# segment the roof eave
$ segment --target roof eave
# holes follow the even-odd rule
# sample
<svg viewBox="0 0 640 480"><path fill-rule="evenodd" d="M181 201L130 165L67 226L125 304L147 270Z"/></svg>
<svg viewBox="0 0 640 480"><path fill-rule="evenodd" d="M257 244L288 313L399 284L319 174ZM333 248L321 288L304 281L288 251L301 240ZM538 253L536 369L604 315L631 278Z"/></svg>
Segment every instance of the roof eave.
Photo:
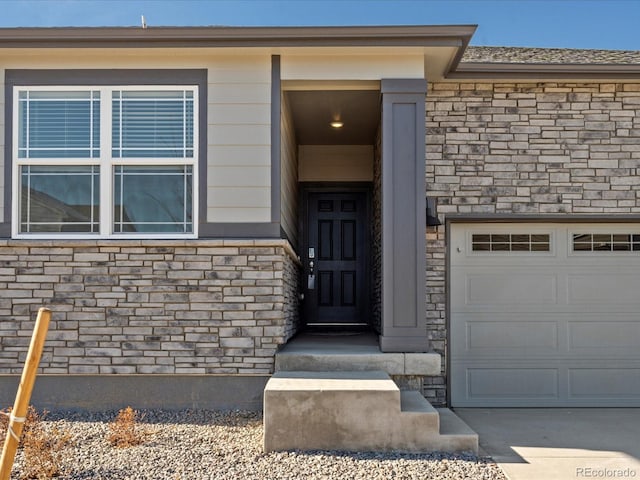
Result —
<svg viewBox="0 0 640 480"><path fill-rule="evenodd" d="M445 79L459 80L486 79L526 79L530 80L541 79L559 79L574 80L583 79L640 80L640 64L532 64L498 63L465 62L459 64L455 70L450 70Z"/></svg>
<svg viewBox="0 0 640 480"><path fill-rule="evenodd" d="M0 48L52 48L157 47L253 47L337 46L466 46L476 29L477 25L437 25L433 26L361 26L339 27L151 27L147 28L133 27L70 27L36 28L10 28L0 29Z"/></svg>

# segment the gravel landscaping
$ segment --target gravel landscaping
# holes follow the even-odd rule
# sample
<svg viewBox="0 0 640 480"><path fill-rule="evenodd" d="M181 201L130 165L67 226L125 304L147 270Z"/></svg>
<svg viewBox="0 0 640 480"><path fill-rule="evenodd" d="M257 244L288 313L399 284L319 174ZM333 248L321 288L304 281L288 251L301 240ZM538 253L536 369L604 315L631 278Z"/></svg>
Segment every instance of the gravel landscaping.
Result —
<svg viewBox="0 0 640 480"><path fill-rule="evenodd" d="M69 431L73 438L72 445L65 451L64 472L59 479L82 479L215 480L276 479L371 480L404 479L507 480L492 459L463 454L455 455L441 453L423 454L326 452L287 452L264 454L261 449L262 433L261 413L236 411L228 412L189 410L176 412L155 410L142 412L141 426L146 440L140 445L127 448L115 448L108 443L109 423L116 417L116 412L94 414L82 413L48 413L45 426ZM19 451L11 480L19 479L23 453Z"/></svg>

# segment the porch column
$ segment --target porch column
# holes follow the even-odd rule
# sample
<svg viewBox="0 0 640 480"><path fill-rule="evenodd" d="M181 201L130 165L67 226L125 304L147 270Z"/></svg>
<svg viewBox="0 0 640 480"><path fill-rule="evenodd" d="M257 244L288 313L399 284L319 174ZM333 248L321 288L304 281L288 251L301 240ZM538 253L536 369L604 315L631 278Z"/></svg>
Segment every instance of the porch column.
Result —
<svg viewBox="0 0 640 480"><path fill-rule="evenodd" d="M380 338L380 346L383 352L427 352L428 346L425 312L426 293L425 288L425 133L425 105L426 81L417 79L386 79L381 81L382 105L382 181L382 332Z"/></svg>

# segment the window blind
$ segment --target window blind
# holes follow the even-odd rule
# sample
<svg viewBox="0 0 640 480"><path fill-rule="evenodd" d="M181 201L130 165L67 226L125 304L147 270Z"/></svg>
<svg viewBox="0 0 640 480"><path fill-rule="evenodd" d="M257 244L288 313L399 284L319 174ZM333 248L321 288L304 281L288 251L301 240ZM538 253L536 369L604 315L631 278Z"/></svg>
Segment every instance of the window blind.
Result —
<svg viewBox="0 0 640 480"><path fill-rule="evenodd" d="M194 156L193 143L194 116L193 91L114 91L112 103L112 157L117 158L190 158Z"/></svg>
<svg viewBox="0 0 640 480"><path fill-rule="evenodd" d="M20 92L19 103L19 158L95 158L99 156L100 140L99 133L100 107L99 92L85 91L41 92Z"/></svg>

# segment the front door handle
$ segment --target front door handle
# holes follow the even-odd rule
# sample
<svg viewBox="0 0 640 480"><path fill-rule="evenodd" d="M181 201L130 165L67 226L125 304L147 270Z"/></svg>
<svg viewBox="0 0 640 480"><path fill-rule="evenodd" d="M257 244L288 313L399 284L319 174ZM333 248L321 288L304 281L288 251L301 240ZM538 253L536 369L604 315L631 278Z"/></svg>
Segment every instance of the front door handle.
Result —
<svg viewBox="0 0 640 480"><path fill-rule="evenodd" d="M315 289L315 281L314 264L315 252L315 248L311 247L308 249L309 267L308 281L307 286L308 290L312 290Z"/></svg>

